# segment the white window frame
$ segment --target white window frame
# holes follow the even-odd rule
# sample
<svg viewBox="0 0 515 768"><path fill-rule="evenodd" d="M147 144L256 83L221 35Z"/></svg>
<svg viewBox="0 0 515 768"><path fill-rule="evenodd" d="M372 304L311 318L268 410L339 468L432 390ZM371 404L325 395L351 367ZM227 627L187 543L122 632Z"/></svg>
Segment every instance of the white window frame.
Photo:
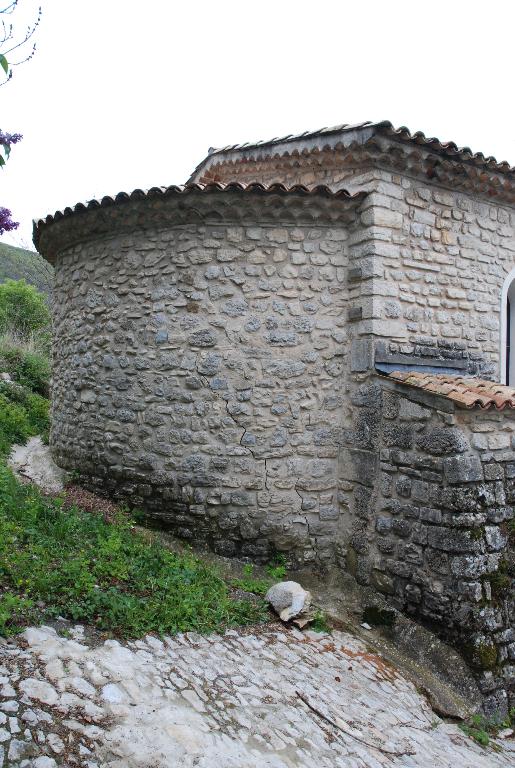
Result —
<svg viewBox="0 0 515 768"><path fill-rule="evenodd" d="M508 384L506 375L507 353L506 355L507 332L507 326L509 319L507 316L507 303L509 290L515 280L515 266L506 277L503 286L501 295L500 328L500 382L504 384ZM512 349L510 364L510 372L511 386L515 386L515 301L511 301L511 332L510 336Z"/></svg>

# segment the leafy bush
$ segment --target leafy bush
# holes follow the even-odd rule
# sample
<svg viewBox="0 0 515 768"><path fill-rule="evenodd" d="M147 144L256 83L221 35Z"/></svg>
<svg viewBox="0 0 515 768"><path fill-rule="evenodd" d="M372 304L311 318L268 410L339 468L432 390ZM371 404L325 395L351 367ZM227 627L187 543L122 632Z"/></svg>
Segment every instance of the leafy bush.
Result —
<svg viewBox="0 0 515 768"><path fill-rule="evenodd" d="M24 340L28 340L33 336L49 329L51 321L50 312L45 296L37 291L35 287L26 283L25 280L8 280L0 286L0 333L12 332Z"/></svg>
<svg viewBox="0 0 515 768"><path fill-rule="evenodd" d="M0 393L0 455L5 455L8 453L12 443L24 443L30 435L35 434L27 414L23 407L12 402Z"/></svg>
<svg viewBox="0 0 515 768"><path fill-rule="evenodd" d="M48 353L32 340L24 341L17 339L11 334L4 334L0 339L0 370L8 372L16 382L41 395L47 397L49 389L50 369L50 362Z"/></svg>
<svg viewBox="0 0 515 768"><path fill-rule="evenodd" d="M49 401L45 398L30 391L28 388L18 384L10 384L0 380L0 395L7 399L12 403L20 405L24 410L30 426L31 434L36 434L47 431L49 426Z"/></svg>
<svg viewBox="0 0 515 768"><path fill-rule="evenodd" d="M91 623L98 628L127 637L139 636L150 631L171 633L189 630L204 632L262 620L267 614L263 603L247 600L232 600L227 585L214 569L191 555L173 553L136 531L127 517L121 515L113 522L106 522L101 515L82 512L76 508L65 510L59 501L45 498L33 487L19 485L6 466L0 466L0 595L3 588L10 597L6 606L5 593L1 605L0 634L14 631L35 618L35 605L40 618L62 615L74 620ZM13 603L12 595L21 599Z"/></svg>

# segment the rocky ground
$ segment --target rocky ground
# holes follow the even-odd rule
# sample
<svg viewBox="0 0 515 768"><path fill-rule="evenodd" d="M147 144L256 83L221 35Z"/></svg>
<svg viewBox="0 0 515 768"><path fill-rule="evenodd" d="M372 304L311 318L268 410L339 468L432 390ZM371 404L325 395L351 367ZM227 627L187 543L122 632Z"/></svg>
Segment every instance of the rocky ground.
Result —
<svg viewBox="0 0 515 768"><path fill-rule="evenodd" d="M515 748L505 741L500 752L477 746L454 725L440 721L414 686L352 636L339 631L327 636L271 624L252 631L229 631L223 636L202 637L191 633L161 640L151 636L135 642L101 641L81 628L62 623L63 630L47 627L28 629L22 637L0 644L0 767L52 768L58 766L81 766L85 768L285 768L392 768L399 765L405 768L507 768L515 764Z"/></svg>

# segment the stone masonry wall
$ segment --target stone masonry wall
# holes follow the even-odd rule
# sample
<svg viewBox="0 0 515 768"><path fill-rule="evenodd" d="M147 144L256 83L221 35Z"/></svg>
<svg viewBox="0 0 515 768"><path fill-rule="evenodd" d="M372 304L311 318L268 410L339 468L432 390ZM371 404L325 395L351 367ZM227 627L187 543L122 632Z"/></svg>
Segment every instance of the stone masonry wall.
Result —
<svg viewBox="0 0 515 768"><path fill-rule="evenodd" d="M357 385L353 399L356 409L355 424L367 424L374 435L373 445L354 458L355 466L378 466L372 481L364 473L358 483L354 469L349 475L354 482L352 533L345 563L361 583L373 585L399 608L427 624L458 647L476 671L488 713L503 712L515 704L515 618L513 552L507 544L515 499L515 418L512 413L460 409L445 398L377 378Z"/></svg>
<svg viewBox="0 0 515 768"><path fill-rule="evenodd" d="M356 334L382 340L390 352L445 360L464 359L469 362L469 372L500 380L499 364L501 291L506 277L515 265L515 214L513 207L459 190L459 173L454 189L438 181L437 172L430 181L421 173L406 169L398 171L386 168L384 158L375 158L371 149L355 147L351 149L317 151L311 154L277 156L223 165L223 157L205 172L202 180L281 182L287 184L325 184L353 192L364 190L369 193L361 214L362 228L356 231L351 243L354 252L348 277L352 294L351 321L357 324ZM428 151L419 149L418 166L435 162Z"/></svg>
<svg viewBox="0 0 515 768"><path fill-rule="evenodd" d="M326 442L326 431L350 418L345 393L350 341L347 325L348 293L345 289L349 228L321 223L261 225L251 220L244 224L198 223L134 231L67 247L58 254L55 287L55 329L52 450L59 465L79 472L85 484L140 506L184 538L208 541L217 552L267 560L275 549L287 552L294 562L331 562L346 533L338 493L338 448Z"/></svg>
<svg viewBox="0 0 515 768"><path fill-rule="evenodd" d="M370 184L375 190L366 201L370 209L362 214L362 221L369 226L362 234L374 243L366 260L359 301L362 313L361 333L371 332L376 339L383 338L390 351L445 359L466 358L470 361L469 371L499 380L500 324L501 294L504 280L515 264L515 214L512 209L406 177L378 170Z"/></svg>

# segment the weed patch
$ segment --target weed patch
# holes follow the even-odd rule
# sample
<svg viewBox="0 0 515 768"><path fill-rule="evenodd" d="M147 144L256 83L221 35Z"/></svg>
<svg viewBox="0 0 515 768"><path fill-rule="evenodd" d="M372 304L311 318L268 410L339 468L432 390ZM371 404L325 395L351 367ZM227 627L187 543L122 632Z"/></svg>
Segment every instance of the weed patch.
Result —
<svg viewBox="0 0 515 768"><path fill-rule="evenodd" d="M331 627L328 622L325 615L322 610L317 610L311 623L309 628L316 632L322 632L331 633Z"/></svg>
<svg viewBox="0 0 515 768"><path fill-rule="evenodd" d="M243 574L242 578L233 580L232 585L237 588L261 596L266 594L266 593L274 583L284 580L287 570L285 563L284 556L278 555L271 563L266 566L267 577L263 578L259 578L254 575L254 566L251 564L246 564L243 568Z"/></svg>
<svg viewBox="0 0 515 768"><path fill-rule="evenodd" d="M263 602L232 599L228 586L215 570L190 554L175 554L137 532L129 519L121 514L112 522L106 522L101 515L83 512L76 508L65 510L59 501L46 499L35 488L19 485L6 467L0 468L0 634L14 633L36 618L47 619L61 615L73 620L89 623L101 630L125 637L136 637L152 631L162 634L191 630L200 632L219 631L231 626L253 623L265 619L267 612Z"/></svg>
<svg viewBox="0 0 515 768"><path fill-rule="evenodd" d="M241 590L261 596L264 596L273 583L272 579L263 579L257 578L254 574L254 566L251 564L246 564L243 568L243 575L241 579L232 579L232 586Z"/></svg>
<svg viewBox="0 0 515 768"><path fill-rule="evenodd" d="M463 732L479 744L485 747L490 746L496 750L500 748L496 745L491 743L491 737L496 737L500 730L511 727L515 722L515 708L512 708L509 714L504 720L487 718L479 714L474 715L465 723L459 725Z"/></svg>

